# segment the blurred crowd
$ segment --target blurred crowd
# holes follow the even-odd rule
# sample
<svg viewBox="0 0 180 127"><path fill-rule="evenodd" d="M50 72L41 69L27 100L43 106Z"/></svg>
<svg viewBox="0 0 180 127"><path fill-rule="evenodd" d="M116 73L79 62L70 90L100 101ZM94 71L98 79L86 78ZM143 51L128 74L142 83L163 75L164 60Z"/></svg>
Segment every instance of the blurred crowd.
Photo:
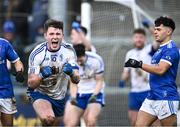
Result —
<svg viewBox="0 0 180 127"><path fill-rule="evenodd" d="M27 61L22 57L24 54L24 50L22 50L24 47L35 42L36 41L40 41L38 40L43 34L43 24L48 17L47 14L47 8L48 0L1 0L0 3L0 36L5 38L10 41L15 49L18 53L22 59L23 62Z"/></svg>

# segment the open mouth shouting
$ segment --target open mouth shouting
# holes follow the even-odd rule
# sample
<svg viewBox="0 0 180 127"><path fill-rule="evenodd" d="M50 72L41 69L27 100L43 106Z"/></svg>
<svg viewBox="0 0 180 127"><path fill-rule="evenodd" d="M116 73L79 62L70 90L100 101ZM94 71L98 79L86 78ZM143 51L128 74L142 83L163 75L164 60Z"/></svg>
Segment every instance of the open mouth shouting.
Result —
<svg viewBox="0 0 180 127"><path fill-rule="evenodd" d="M52 50L56 50L60 48L59 47L60 45L58 40L52 40L51 45L52 46L50 46Z"/></svg>

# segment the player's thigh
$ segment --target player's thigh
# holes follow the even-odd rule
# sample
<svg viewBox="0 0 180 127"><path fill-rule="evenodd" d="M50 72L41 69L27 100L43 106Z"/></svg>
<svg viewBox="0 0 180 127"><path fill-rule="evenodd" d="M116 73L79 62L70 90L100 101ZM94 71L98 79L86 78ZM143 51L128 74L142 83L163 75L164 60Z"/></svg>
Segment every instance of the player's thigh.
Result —
<svg viewBox="0 0 180 127"><path fill-rule="evenodd" d="M3 126L13 126L13 115L11 114L1 113L1 122Z"/></svg>
<svg viewBox="0 0 180 127"><path fill-rule="evenodd" d="M35 111L40 118L40 119L44 119L48 117L46 116L50 116L54 117L55 116L53 111L51 103L47 100L43 99L38 99L33 102L33 107Z"/></svg>
<svg viewBox="0 0 180 127"><path fill-rule="evenodd" d="M152 125L153 122L157 120L157 117L150 114L146 112L140 110L138 113L137 120L135 125L136 127L140 126L138 127L143 126L148 126Z"/></svg>
<svg viewBox="0 0 180 127"><path fill-rule="evenodd" d="M101 111L102 105L99 103L92 103L88 104L88 105L85 111L84 116L85 121L89 120L90 119L95 119L96 120L99 115Z"/></svg>
<svg viewBox="0 0 180 127"><path fill-rule="evenodd" d="M68 101L66 104L65 110L64 119L65 124L67 124L71 122L74 123L78 124L78 123L80 119L80 118L84 112L84 110L74 105L73 105Z"/></svg>
<svg viewBox="0 0 180 127"><path fill-rule="evenodd" d="M177 115L174 114L164 119L160 120L162 126L177 126Z"/></svg>

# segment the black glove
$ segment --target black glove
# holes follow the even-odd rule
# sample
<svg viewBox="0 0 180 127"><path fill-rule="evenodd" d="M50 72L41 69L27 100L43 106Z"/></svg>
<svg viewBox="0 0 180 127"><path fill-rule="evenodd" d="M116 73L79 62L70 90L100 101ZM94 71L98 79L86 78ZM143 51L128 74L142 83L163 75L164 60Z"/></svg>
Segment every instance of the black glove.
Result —
<svg viewBox="0 0 180 127"><path fill-rule="evenodd" d="M22 71L17 71L15 75L16 77L16 81L21 82L21 83L24 82L25 79Z"/></svg>
<svg viewBox="0 0 180 127"><path fill-rule="evenodd" d="M70 103L73 105L77 105L78 102L77 102L76 98L71 98Z"/></svg>
<svg viewBox="0 0 180 127"><path fill-rule="evenodd" d="M129 67L138 68L142 68L143 61L142 63L142 61L138 61L134 59L130 59L125 63L124 67Z"/></svg>
<svg viewBox="0 0 180 127"><path fill-rule="evenodd" d="M92 94L88 101L88 103L95 103L97 98L97 95Z"/></svg>

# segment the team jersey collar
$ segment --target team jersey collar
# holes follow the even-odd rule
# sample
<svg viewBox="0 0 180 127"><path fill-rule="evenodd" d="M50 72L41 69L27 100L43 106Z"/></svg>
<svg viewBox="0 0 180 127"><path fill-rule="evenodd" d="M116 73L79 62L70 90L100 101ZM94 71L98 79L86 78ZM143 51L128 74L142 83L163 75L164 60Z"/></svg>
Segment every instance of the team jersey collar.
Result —
<svg viewBox="0 0 180 127"><path fill-rule="evenodd" d="M160 47L162 47L170 43L172 40L169 40L169 41L165 43L160 45Z"/></svg>

